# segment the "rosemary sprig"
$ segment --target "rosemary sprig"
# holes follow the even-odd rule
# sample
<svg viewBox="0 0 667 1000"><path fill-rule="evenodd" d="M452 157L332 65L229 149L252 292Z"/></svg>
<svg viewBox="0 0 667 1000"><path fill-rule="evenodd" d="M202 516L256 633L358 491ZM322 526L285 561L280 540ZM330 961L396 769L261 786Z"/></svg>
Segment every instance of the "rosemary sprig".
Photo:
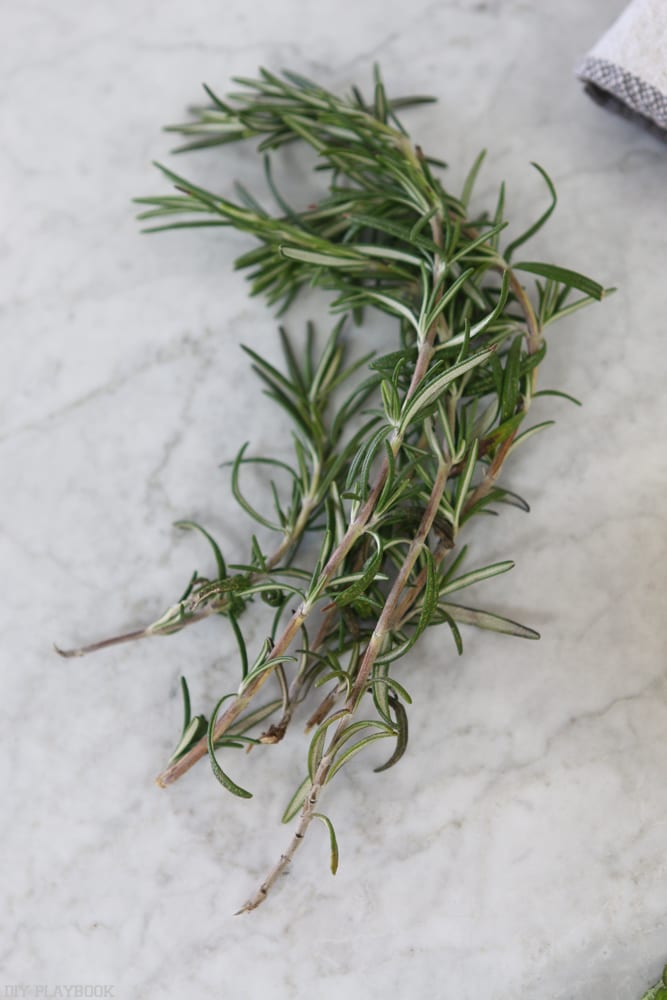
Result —
<svg viewBox="0 0 667 1000"><path fill-rule="evenodd" d="M551 421L525 427L545 350L544 331L553 321L604 295L600 284L567 268L512 257L547 221L557 203L553 183L538 164L550 198L545 212L522 234L504 246L504 187L491 214L472 216L469 205L483 155L474 164L458 198L445 189L436 168L441 164L412 143L396 114L401 107L426 98L389 100L377 68L372 102L356 89L345 99L292 72L236 81L241 89L223 101L207 89L211 105L197 110L193 121L175 128L190 151L256 137L276 210L269 210L239 184L235 201L217 195L160 166L178 193L139 200L152 230L207 225L232 226L251 235L259 244L239 258L236 265L249 271L251 290L284 310L305 285L332 292L331 312L343 314L318 354L313 326L308 327L303 354L281 329L285 366L281 372L252 350L246 349L266 394L285 411L293 425L293 462L248 455L244 444L231 464L232 492L246 514L279 537L273 553L265 553L252 535L246 563L228 566L215 540L199 524L180 522L200 532L213 550L215 576L194 575L179 601L149 627L64 654L77 655L116 642L177 631L214 614L228 618L239 649L239 687L222 694L209 717L191 715L189 690L183 678L184 726L176 750L157 783L167 786L207 754L219 783L236 795L250 797L223 769L217 752L279 742L307 693L323 685L326 691L308 718L307 773L287 805L284 821L299 817L286 852L242 910L257 907L293 857L314 818L323 821L330 834L332 872L339 865L336 835L330 819L316 810L324 787L354 756L376 741L389 738L393 749L380 771L398 762L407 747L409 693L394 671L427 627L446 624L460 654L460 623L534 639L537 632L488 611L457 603L459 590L512 569L509 560L463 572L459 535L474 518L505 502L528 509L526 502L499 484L504 463L513 451ZM316 206L289 206L276 184L269 154L295 140L312 146L328 184ZM359 323L370 306L394 319L398 334L389 353L345 367L344 325L350 312ZM242 490L243 470L250 461L289 481L288 498L273 479L267 485L274 513L260 512ZM257 599L269 606L269 637L251 663L243 628L243 610ZM276 696L255 708L255 699L270 680Z"/></svg>

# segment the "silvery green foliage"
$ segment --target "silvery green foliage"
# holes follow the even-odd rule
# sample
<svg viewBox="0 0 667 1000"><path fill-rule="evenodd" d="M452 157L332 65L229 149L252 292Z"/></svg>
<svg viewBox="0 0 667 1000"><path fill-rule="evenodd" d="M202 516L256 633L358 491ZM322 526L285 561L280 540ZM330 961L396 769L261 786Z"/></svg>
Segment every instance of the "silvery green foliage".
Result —
<svg viewBox="0 0 667 1000"><path fill-rule="evenodd" d="M428 99L389 100L377 70L370 102L356 89L344 99L293 73L277 76L262 69L257 80L237 80L240 90L223 101L209 90L210 104L175 130L186 138L185 151L256 139L274 209L238 184L235 202L200 187L164 167L159 168L176 189L174 194L139 199L152 229L229 225L248 234L257 244L236 261L249 275L251 291L285 310L303 287L316 286L332 292L331 313L343 315L320 346L311 323L303 344L280 329L285 363L279 370L250 348L245 349L265 394L286 413L293 427L291 461L256 455L244 443L230 466L231 489L242 514L275 535L275 547L267 551L250 531L245 563L229 565L208 530L188 520L179 524L202 535L212 551L215 572L195 573L180 598L147 629L98 644L174 632L210 616L225 617L238 645L238 675L211 711L192 716L188 686L183 678L184 718L181 736L161 782L168 785L206 753L221 785L241 798L252 795L227 774L230 751L279 741L307 696L308 747L304 779L287 804L283 820L298 818L289 848L244 910L258 905L292 857L313 818L320 818L330 831L332 872L338 865L337 838L329 818L315 810L324 786L365 747L384 739L391 747L380 771L396 764L407 748L409 697L399 667L426 628L445 627L460 654L463 644L460 626L474 626L526 638L538 638L532 629L465 602L464 588L512 569L510 560L464 569L466 547L459 542L473 520L507 503L527 511L529 505L502 485L501 472L510 453L553 421L526 426L539 366L547 350L543 331L553 322L604 295L598 283L561 265L514 259L514 255L547 221L557 203L553 183L539 165L549 198L544 213L523 233L505 245L505 186L489 214L470 212L471 195L483 156L477 159L459 197L448 192L440 179L441 163L413 144L396 115L402 106ZM306 208L287 204L273 176L281 146L302 141L317 153L322 197ZM371 308L387 315L387 352L347 365L344 330ZM258 650L249 649L242 616L251 601L266 605L268 641ZM266 496L258 501L244 491L244 473L250 463L266 472Z"/></svg>

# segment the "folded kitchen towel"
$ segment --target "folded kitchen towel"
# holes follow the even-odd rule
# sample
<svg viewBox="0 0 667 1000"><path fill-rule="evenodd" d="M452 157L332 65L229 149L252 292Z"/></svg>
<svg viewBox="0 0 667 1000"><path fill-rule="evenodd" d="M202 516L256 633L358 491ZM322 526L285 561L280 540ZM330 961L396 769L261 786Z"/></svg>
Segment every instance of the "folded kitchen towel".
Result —
<svg viewBox="0 0 667 1000"><path fill-rule="evenodd" d="M633 0L616 21L595 45L577 68L577 76L585 82L587 91L601 103L607 103L629 114L641 116L653 126L665 131L667 138L667 0Z"/></svg>

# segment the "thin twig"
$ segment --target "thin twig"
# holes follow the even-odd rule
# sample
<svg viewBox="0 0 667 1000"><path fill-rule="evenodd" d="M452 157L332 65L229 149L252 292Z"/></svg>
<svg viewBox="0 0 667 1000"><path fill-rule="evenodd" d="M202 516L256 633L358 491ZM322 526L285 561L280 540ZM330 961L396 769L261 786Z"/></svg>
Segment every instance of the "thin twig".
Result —
<svg viewBox="0 0 667 1000"><path fill-rule="evenodd" d="M418 530L411 543L404 562L391 590L363 658L355 681L345 704L346 715L341 719L318 766L303 806L298 824L287 848L257 891L237 913L249 912L261 904L266 898L272 886L288 866L302 841L313 818L316 806L334 760L337 745L359 703L374 664L383 647L385 637L392 628L393 620L400 598L432 528L447 481L449 468L443 460L439 465L432 490Z"/></svg>

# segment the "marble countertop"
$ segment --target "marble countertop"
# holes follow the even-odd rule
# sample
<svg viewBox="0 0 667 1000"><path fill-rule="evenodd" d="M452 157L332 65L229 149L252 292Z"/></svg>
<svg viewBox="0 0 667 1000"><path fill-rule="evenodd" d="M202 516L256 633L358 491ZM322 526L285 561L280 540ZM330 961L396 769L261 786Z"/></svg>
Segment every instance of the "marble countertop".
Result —
<svg viewBox="0 0 667 1000"><path fill-rule="evenodd" d="M601 110L584 96L572 68L623 7L621 0L565 0L558 4L465 0L246 4L236 0L11 2L6 6L0 127L2 342L0 422L3 689L0 704L2 750L0 996L114 996L122 1000L220 996L373 1000L388 995L467 1000L637 1000L667 960L667 571L665 347L666 146L635 125ZM508 480L532 503L529 517L509 508L482 540L487 557L516 559L511 587L485 584L484 600L543 633L539 644L469 631L461 660L433 634L411 662L411 743L401 766L376 776L361 757L327 799L342 845L337 878L328 873L326 831L315 829L269 903L247 917L232 916L286 843L279 816L302 767L302 742L296 738L239 762L238 780L251 782L256 796L246 803L223 793L204 764L166 792L152 784L181 726L178 677L185 672L200 710L209 710L233 645L221 622L68 662L55 657L51 643L78 643L153 620L177 595L204 552L195 538L177 534L172 521L187 516L205 523L237 558L239 526L221 464L247 438L260 450L275 447L276 423L257 405L242 342L277 358L275 320L230 267L244 240L215 231L140 237L130 198L165 189L149 161L170 158L162 124L181 119L205 80L223 93L232 74L252 75L258 65L298 69L337 89L368 82L372 61L381 61L390 92L433 92L440 100L405 116L415 137L448 161L454 190L481 147L488 148L479 200L507 181L509 214L525 223L544 205L544 190L529 161L543 163L557 184L560 208L539 241L539 254L618 286L618 295L554 328L543 380L586 400L583 411L553 400L557 426L516 456ZM240 152L192 159L187 168L222 190L248 169ZM299 334L305 306L288 323Z"/></svg>

